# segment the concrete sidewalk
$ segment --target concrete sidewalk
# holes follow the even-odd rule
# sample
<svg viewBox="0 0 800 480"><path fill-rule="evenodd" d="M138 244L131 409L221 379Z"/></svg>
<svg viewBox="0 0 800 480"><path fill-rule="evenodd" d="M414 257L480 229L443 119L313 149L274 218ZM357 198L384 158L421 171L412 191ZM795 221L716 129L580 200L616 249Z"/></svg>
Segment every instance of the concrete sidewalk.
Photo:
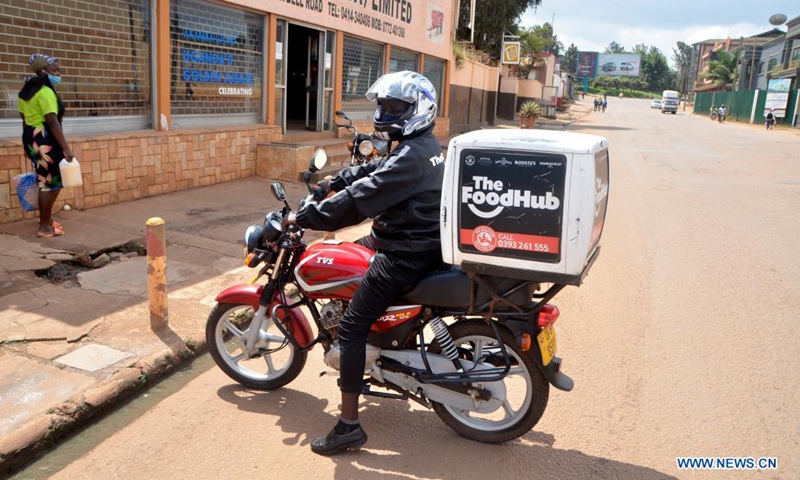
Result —
<svg viewBox="0 0 800 480"><path fill-rule="evenodd" d="M222 184L83 211L62 211L55 214L67 234L61 237L38 239L35 219L0 225L0 475L16 470L97 415L112 408L153 383L205 349L204 326L217 294L231 285L248 281L254 272L242 265L242 237L248 225L262 222L264 214L282 207L270 194L270 180L251 178ZM156 215L166 221L170 331L158 334L151 332L147 293L147 264L144 252L145 222ZM536 128L562 129L590 110L590 101L577 102L569 113L537 121ZM369 232L369 222L336 233L338 238L351 241ZM301 183L285 183L290 204L296 204L307 192ZM305 234L308 242L321 238L318 231ZM504 122L497 128L518 128L518 123Z"/></svg>

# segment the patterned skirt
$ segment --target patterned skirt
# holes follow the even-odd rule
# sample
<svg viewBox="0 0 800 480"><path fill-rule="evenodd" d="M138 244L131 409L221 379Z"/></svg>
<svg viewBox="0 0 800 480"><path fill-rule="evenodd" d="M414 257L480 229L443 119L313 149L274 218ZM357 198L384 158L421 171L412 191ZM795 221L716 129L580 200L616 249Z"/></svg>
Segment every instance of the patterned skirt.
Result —
<svg viewBox="0 0 800 480"><path fill-rule="evenodd" d="M33 163L35 171L38 177L38 182L40 191L50 191L57 190L63 187L61 179L61 175L59 163L64 157L62 149L54 136L44 127L35 127L24 125L22 139L23 145L26 155Z"/></svg>

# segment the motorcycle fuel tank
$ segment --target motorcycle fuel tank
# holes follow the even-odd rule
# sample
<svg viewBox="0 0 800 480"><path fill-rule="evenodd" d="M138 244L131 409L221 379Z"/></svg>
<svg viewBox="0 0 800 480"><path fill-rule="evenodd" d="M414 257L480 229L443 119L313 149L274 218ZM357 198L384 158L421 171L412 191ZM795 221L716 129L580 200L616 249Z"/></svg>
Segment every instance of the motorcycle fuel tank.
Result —
<svg viewBox="0 0 800 480"><path fill-rule="evenodd" d="M295 277L301 289L311 298L330 298L346 300L351 299L369 266L369 261L374 252L357 244L333 240L329 240L322 243L310 246L302 256L295 270Z"/></svg>

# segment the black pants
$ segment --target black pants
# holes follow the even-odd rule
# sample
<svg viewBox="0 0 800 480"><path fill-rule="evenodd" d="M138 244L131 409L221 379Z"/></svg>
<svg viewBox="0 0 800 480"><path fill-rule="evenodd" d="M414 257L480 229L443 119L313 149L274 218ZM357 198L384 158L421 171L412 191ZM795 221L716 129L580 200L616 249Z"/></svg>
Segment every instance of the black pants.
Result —
<svg viewBox="0 0 800 480"><path fill-rule="evenodd" d="M420 280L440 267L442 263L441 250L427 252L405 253L377 252L372 262L345 313L339 327L339 339L341 350L340 388L342 392L353 393L361 393L366 361L366 344L371 325L393 304L406 288ZM365 237L356 242L361 245L374 250L370 237Z"/></svg>

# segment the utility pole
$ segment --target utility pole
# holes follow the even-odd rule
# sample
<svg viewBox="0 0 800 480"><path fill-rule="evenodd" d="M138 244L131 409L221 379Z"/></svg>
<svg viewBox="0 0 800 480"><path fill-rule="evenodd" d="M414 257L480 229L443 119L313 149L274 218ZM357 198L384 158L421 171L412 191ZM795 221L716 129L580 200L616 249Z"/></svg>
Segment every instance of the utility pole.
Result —
<svg viewBox="0 0 800 480"><path fill-rule="evenodd" d="M754 36L753 40L754 40L752 53L751 58L751 71L750 78L748 86L748 90L753 89L754 66L754 65L756 49L756 39Z"/></svg>

